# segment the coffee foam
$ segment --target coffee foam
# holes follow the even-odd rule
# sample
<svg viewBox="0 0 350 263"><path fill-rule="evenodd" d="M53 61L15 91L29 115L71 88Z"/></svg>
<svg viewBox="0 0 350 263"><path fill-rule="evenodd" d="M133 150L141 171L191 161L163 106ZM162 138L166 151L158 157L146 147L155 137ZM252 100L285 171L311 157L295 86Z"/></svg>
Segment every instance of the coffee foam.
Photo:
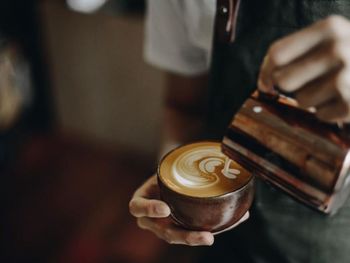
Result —
<svg viewBox="0 0 350 263"><path fill-rule="evenodd" d="M163 159L159 171L161 180L173 190L186 195L201 197L205 197L221 195L235 190L246 184L251 179L251 174L235 162L228 159L225 155L221 153L220 144L215 142L201 142L183 146L174 150Z"/></svg>

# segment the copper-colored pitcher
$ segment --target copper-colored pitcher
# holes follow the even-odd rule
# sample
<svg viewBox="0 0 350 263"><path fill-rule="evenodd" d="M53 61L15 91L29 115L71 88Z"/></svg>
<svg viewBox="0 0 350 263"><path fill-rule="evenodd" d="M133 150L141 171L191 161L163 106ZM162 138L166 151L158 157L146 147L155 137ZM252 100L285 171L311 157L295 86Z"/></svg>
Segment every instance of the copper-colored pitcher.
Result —
<svg viewBox="0 0 350 263"><path fill-rule="evenodd" d="M291 195L302 202L325 213L333 214L340 208L345 201L350 191L349 182L350 150L350 132L346 132L346 127L321 122L311 111L302 110L290 99L281 96L275 99L267 99L254 93L234 116L227 133L223 140L222 148L224 153L251 171L257 176L267 181Z"/></svg>

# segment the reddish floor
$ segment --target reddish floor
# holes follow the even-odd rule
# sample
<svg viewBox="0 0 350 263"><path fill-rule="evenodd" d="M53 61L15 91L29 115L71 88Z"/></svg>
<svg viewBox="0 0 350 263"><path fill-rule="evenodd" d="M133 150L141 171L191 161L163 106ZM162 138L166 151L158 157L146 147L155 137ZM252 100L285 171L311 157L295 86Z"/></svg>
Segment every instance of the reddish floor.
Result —
<svg viewBox="0 0 350 263"><path fill-rule="evenodd" d="M103 149L58 136L35 138L26 146L18 163L16 175L12 175L9 183L10 195L8 199L11 208L7 211L7 250L12 262L43 262L74 263L121 262L130 263L167 262L189 262L193 256L189 248L169 246L156 238L148 232L138 229L133 218L128 214L128 201L133 191L151 172L153 167L141 156L134 156L131 152Z"/></svg>

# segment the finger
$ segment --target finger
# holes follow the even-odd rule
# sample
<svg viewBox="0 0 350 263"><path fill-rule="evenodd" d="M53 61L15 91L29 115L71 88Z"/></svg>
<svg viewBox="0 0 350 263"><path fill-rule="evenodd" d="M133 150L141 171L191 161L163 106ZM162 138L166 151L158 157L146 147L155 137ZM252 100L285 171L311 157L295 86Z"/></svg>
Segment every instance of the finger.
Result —
<svg viewBox="0 0 350 263"><path fill-rule="evenodd" d="M141 197L135 197L130 201L129 205L129 209L131 214L136 217L144 217L161 218L168 217L170 214L170 209L166 203L162 201L153 199L148 199Z"/></svg>
<svg viewBox="0 0 350 263"><path fill-rule="evenodd" d="M138 224L141 228L152 231L155 234L160 238L171 244L180 244L192 246L212 245L214 241L214 236L210 232L200 231L189 231L181 228L175 225L171 221L167 221L166 219L158 220L147 218L138 218Z"/></svg>
<svg viewBox="0 0 350 263"><path fill-rule="evenodd" d="M349 22L342 17L338 16L331 16L326 19L317 22L306 28L289 35L277 41L272 45L270 49L273 62L277 66L282 66L288 64L297 58L302 56L310 51L320 44L332 39L336 39L343 38L349 35L348 31L342 29L349 27Z"/></svg>
<svg viewBox="0 0 350 263"><path fill-rule="evenodd" d="M273 86L273 82L271 74L272 74L273 70L273 64L270 60L269 54L267 54L264 58L261 66L258 79L258 84L257 82L258 88L259 90L265 93L272 93L274 89Z"/></svg>
<svg viewBox="0 0 350 263"><path fill-rule="evenodd" d="M170 214L170 209L166 203L162 201L155 199L159 197L159 190L157 182L157 177L154 175L149 178L134 194L129 204L129 209L131 214L136 217L144 217L144 216L157 218L168 217Z"/></svg>
<svg viewBox="0 0 350 263"><path fill-rule="evenodd" d="M344 121L348 115L349 113L349 105L339 98L330 101L318 107L317 108L316 114L319 119L329 122L335 122Z"/></svg>
<svg viewBox="0 0 350 263"><path fill-rule="evenodd" d="M345 27L349 27L349 24L346 19L338 16L332 16L324 20L318 22L304 29L287 36L277 41L271 45L262 64L258 80L258 88L262 91L270 90L273 89L272 76L272 72L277 68L286 65L307 53L322 43L326 42L330 39L336 37L344 37L348 35L347 30L341 30Z"/></svg>
<svg viewBox="0 0 350 263"><path fill-rule="evenodd" d="M291 63L276 70L273 74L273 83L279 87L282 91L289 92L293 92L301 88L308 83L341 66L341 62L337 56L335 56L331 50L333 49L332 45L327 45L316 49L310 53Z"/></svg>
<svg viewBox="0 0 350 263"><path fill-rule="evenodd" d="M337 75L338 74L334 73L321 78L320 78L308 84L302 88L298 90L295 94L295 98L298 102L299 106L304 108L315 107L319 106L324 103L335 98L338 93L336 89Z"/></svg>

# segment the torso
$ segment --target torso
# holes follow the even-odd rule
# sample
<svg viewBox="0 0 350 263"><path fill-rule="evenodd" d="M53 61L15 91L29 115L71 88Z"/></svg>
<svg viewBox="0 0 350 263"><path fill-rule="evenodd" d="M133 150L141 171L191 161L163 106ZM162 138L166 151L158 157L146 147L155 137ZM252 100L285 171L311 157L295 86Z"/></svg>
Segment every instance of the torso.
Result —
<svg viewBox="0 0 350 263"><path fill-rule="evenodd" d="M212 48L213 31L215 15L216 5L216 0L187 1L186 0L181 2L179 0L178 2L183 4L184 16L186 27L188 31L188 35L190 40L193 45L201 49L205 52L206 60L209 68Z"/></svg>
<svg viewBox="0 0 350 263"><path fill-rule="evenodd" d="M258 262L269 263L273 262L324 263L334 262L344 263L349 261L347 252L350 248L350 199L336 216L330 217L321 214L295 201L288 196L258 180L257 185L255 204L251 212L251 219L237 229L222 235L216 242L216 246L210 250L214 256L206 255L207 262L214 260L222 262ZM350 15L350 1L344 0L339 1L325 0L295 0L291 1L279 0L242 0L238 18L236 42L223 44L215 42L212 67L211 88L211 112L209 120L209 125L212 129L209 136L221 138L230 119L245 99L255 88L256 78L262 58L268 47L274 40L308 25L331 14ZM188 31L193 43L206 52L208 58L211 58L211 40L213 36L213 30L208 30L214 23L215 7L215 1L183 1Z"/></svg>
<svg viewBox="0 0 350 263"><path fill-rule="evenodd" d="M281 0L242 0L237 22L237 32L235 42L231 43L221 43L215 40L211 76L209 124L210 135L219 138L223 135L232 116L246 98L256 87L256 80L260 64L268 47L273 41L308 25L331 14L350 15L350 1L298 0L289 1ZM344 263L349 261L347 252L350 248L350 199L337 215L331 217L323 215L295 201L290 197L258 180L256 194L256 200L249 223L230 233L235 239L229 243L228 247L219 253L225 254L237 252L237 258L232 255L236 262L306 262L325 263L331 262ZM236 243L240 249L235 250L231 242Z"/></svg>

